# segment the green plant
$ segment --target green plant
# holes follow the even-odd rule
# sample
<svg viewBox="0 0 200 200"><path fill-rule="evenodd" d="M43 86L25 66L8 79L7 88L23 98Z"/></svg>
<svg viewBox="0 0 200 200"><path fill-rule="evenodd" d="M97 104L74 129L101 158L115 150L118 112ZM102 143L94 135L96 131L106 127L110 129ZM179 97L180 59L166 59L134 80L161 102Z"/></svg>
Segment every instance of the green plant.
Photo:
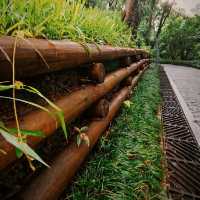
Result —
<svg viewBox="0 0 200 200"><path fill-rule="evenodd" d="M195 68L200 69L200 61L198 60L179 60L165 59L161 59L163 58L159 59L159 63L162 64L167 64L180 65L184 66L191 67Z"/></svg>
<svg viewBox="0 0 200 200"><path fill-rule="evenodd" d="M23 153L24 154L25 154L29 162L30 166L33 170L35 169L31 162L32 160L36 160L40 162L46 166L49 167L49 165L45 163L37 153L35 153L35 151L27 145L26 140L26 139L24 136L28 135L37 136L37 137L42 135L38 132L34 131L34 132L26 131L22 131L20 130L23 135L24 135L19 141L19 138L11 134L16 133L16 129L9 129L4 126L1 121L0 130L0 132L2 136L3 136L5 140L11 144L16 147L16 153L17 157L21 157ZM6 157L6 153L5 151L5 155Z"/></svg>
<svg viewBox="0 0 200 200"><path fill-rule="evenodd" d="M14 129L7 128L1 120L0 122L0 133L4 138L8 142L15 146L16 148L16 153L17 157L21 157L23 153L24 154L25 154L29 161L31 168L34 169L34 168L30 161L34 159L37 160L47 166L48 166L27 144L26 138L27 136L44 137L43 133L39 131L35 131L23 130L20 129L20 126ZM12 89L23 90L36 94L47 102L54 111L50 111L50 110L42 106L32 102L21 99L16 98L14 97L0 96L0 98L5 99L22 102L38 108L44 111L49 113L54 118L59 120L66 138L67 140L67 135L66 126L64 120L64 115L61 109L58 107L48 99L40 92L37 89L30 86L25 85L21 82L19 81L15 81L15 85L11 84L0 83L0 92Z"/></svg>
<svg viewBox="0 0 200 200"><path fill-rule="evenodd" d="M31 37L51 39L70 39L79 42L92 42L100 44L111 44L115 46L134 46L134 42L132 42L130 36L131 30L121 21L120 12L103 10L96 8L85 8L85 0L60 0L56 1L52 0L13 0L8 4L8 0L0 0L0 36L6 35L26 37L25 38Z"/></svg>
<svg viewBox="0 0 200 200"><path fill-rule="evenodd" d="M200 60L200 42L199 44L200 38L200 16L196 15L197 16L189 17L183 16L179 14L180 15L172 15L168 20L161 34L159 47L160 45L160 53L161 57L170 60L174 60L178 61L185 60L192 61L190 62Z"/></svg>
<svg viewBox="0 0 200 200"><path fill-rule="evenodd" d="M89 128L85 126L80 128L76 127L74 129L77 134L77 142L78 148L82 142L86 143L88 146L89 148L90 143L89 138L86 133L88 129Z"/></svg>
<svg viewBox="0 0 200 200"><path fill-rule="evenodd" d="M21 34L21 31L16 31L16 35L13 49L13 53L12 60L11 59L3 49L4 48L0 47L0 50L11 64L12 66L12 84L7 84L11 82L7 81L3 82L0 83L0 92L7 90L12 89L12 97L2 96L0 96L0 98L10 100L12 100L13 104L14 115L16 124L16 129L10 129L5 126L3 122L0 123L0 132L4 139L16 147L16 153L17 157L21 157L24 153L27 158L29 162L30 166L33 170L35 169L31 161L35 159L36 160L47 166L48 166L40 157L40 156L33 151L27 144L26 139L27 135L35 136L40 137L41 133L37 131L35 131L21 130L18 118L17 110L16 101L18 101L29 104L29 105L34 106L44 111L49 113L51 116L55 118L56 124L57 122L57 118L62 128L66 138L67 140L67 134L66 125L64 119L64 114L62 110L47 98L39 91L35 88L27 85L25 85L20 81L16 81L15 78L15 59L17 42L19 38L23 39L26 41L28 41L23 38L25 36ZM48 105L54 110L50 111L49 109L35 103L21 99L16 98L16 90L23 90L37 95L44 100L45 100ZM35 49L41 57L44 62L47 66L48 68L48 65L45 60L37 49ZM11 135L14 133L16 135Z"/></svg>

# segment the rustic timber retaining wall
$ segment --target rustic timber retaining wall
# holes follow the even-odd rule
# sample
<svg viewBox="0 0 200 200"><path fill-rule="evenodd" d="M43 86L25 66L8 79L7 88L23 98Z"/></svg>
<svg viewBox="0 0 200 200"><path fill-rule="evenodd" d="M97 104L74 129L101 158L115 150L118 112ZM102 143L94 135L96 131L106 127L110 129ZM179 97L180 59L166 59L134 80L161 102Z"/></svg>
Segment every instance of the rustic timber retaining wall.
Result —
<svg viewBox="0 0 200 200"><path fill-rule="evenodd" d="M109 46L98 46L91 44L84 45L67 41L53 41L34 39L18 39L11 37L2 37L0 40L0 80L10 80L12 76L12 65L13 49L16 41L15 69L17 79L22 78L26 80L30 77L50 73L61 70L66 70L79 67L84 64L89 64L88 77L97 83L88 84L66 96L64 95L58 101L54 102L57 106L63 110L65 118L65 122L69 123L81 115L87 109L92 106L92 111L90 115L101 119L97 121L93 120L88 125L89 129L87 133L90 141L90 147L84 144L77 148L76 141L72 141L53 161L50 169L46 169L28 185L24 188L20 188L21 191L19 195L21 199L48 200L58 198L65 186L69 183L87 155L96 143L100 136L105 130L119 109L124 100L130 95L131 91L149 64L148 54L145 50L125 48L117 48ZM46 138L28 136L27 142L31 147L35 148L44 140L51 135L55 133L60 124L46 112L39 110L35 110L20 118L20 128L26 130L40 130L45 134ZM9 170L17 159L15 152L15 148L0 136L0 149L7 151L6 155L0 154L0 170ZM117 60L121 63L117 70L107 74L105 69L104 62L110 60ZM13 128L15 125L15 121L8 121L7 126ZM104 97L109 94L113 97L111 103ZM118 90L113 93L113 89L117 86ZM46 107L50 110L52 108Z"/></svg>

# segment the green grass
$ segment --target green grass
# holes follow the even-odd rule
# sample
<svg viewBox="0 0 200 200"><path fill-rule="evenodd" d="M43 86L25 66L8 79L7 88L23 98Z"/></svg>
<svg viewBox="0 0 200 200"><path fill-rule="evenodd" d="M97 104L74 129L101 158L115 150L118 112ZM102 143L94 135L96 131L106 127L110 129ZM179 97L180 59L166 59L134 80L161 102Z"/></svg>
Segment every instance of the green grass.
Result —
<svg viewBox="0 0 200 200"><path fill-rule="evenodd" d="M79 42L94 42L100 44L109 44L115 46L125 46L134 47L135 45L133 41L131 41L131 31L121 19L121 13L116 11L103 10L96 8L86 8L84 5L84 0L14 0L10 1L6 0L0 0L0 36L7 35L15 36L17 35L25 38L30 37L53 39L67 39Z"/></svg>
<svg viewBox="0 0 200 200"><path fill-rule="evenodd" d="M165 193L161 185L164 172L161 165L163 159L160 147L160 121L156 115L158 107L160 103L159 82L158 67L153 65L146 72L133 95L130 108L124 106L119 116L114 121L110 130L109 138L103 137L97 147L96 151L90 155L88 162L78 175L75 180L66 196L66 199L75 200L124 200L165 199Z"/></svg>

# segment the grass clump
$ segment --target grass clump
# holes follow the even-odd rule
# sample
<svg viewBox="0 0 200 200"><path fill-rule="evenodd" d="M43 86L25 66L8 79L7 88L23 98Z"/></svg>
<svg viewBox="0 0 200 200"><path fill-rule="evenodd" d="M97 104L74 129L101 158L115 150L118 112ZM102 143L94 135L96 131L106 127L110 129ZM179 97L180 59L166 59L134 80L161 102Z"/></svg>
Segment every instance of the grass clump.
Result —
<svg viewBox="0 0 200 200"><path fill-rule="evenodd" d="M139 200L150 199L164 199L164 192L161 184L164 172L161 165L162 161L162 155L160 147L160 121L156 115L158 107L160 103L158 67L153 64L143 77L130 101L132 102L128 106L124 106L121 113L114 122L110 131L110 139L103 137L100 142L95 153L91 155L89 161L84 169L80 173L71 187L70 191L65 199L69 200L111 200L131 200L135 199Z"/></svg>
<svg viewBox="0 0 200 200"><path fill-rule="evenodd" d="M92 42L100 44L109 44L115 46L130 46L134 47L134 43L131 40L131 30L123 23L119 12L115 11L101 10L97 8L86 8L84 0L27 0L14 0L10 1L6 0L0 0L0 36L6 35L17 36L42 38L53 39L67 39L79 42Z"/></svg>

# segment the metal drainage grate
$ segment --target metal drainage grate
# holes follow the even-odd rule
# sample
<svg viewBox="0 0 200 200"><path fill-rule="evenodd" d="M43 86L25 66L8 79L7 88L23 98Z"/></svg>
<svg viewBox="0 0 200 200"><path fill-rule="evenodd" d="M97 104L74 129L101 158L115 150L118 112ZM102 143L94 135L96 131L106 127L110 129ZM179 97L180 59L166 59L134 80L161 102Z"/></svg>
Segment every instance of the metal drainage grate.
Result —
<svg viewBox="0 0 200 200"><path fill-rule="evenodd" d="M168 173L166 177L167 177L167 181L169 198L175 200L200 200L200 149L196 140L189 125L182 109L166 75L162 66L160 69L160 78L161 94L163 98L162 114L162 118L164 130L164 145L167 164L167 169Z"/></svg>

